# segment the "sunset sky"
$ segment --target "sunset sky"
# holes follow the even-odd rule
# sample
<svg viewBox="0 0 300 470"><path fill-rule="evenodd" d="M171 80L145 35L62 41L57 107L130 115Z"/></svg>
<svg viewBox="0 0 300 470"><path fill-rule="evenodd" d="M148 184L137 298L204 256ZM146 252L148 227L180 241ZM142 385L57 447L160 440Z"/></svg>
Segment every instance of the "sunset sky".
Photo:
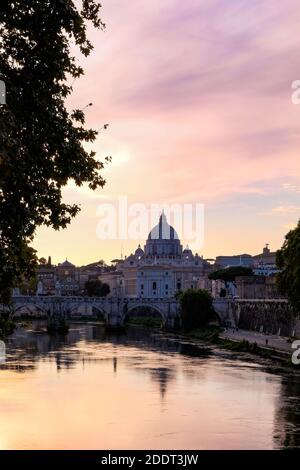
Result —
<svg viewBox="0 0 300 470"><path fill-rule="evenodd" d="M99 159L111 154L112 162L105 171L107 182L105 187L94 192L70 184L64 192L65 202L80 203L83 210L66 230L58 232L45 228L39 230L34 245L40 257L51 255L54 263L67 259L80 266L103 258L107 261L120 256L121 248L128 256L140 240L125 240L101 241L95 236L99 217L95 214L99 205L108 202L116 203L118 196L127 196L132 203L203 203L205 207L205 235L204 246L190 246L205 257L243 253L258 254L267 241L274 250L280 247L285 233L297 223L300 212L300 107L291 103L292 82L300 78L300 0L163 0L102 0L102 17L107 26L105 32L90 30L90 38L95 47L89 58L77 57L85 70L85 76L73 83L74 92L67 106L83 108L92 101L94 106L86 108L87 124L97 129L109 122L109 128L100 134L93 146Z"/></svg>

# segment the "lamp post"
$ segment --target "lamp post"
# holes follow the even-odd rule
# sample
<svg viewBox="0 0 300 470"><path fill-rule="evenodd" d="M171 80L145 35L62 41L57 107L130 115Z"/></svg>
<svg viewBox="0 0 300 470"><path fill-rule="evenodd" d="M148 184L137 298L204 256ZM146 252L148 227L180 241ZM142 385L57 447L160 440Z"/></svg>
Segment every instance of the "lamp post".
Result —
<svg viewBox="0 0 300 470"><path fill-rule="evenodd" d="M6 103L6 86L4 81L0 80L0 105L5 105Z"/></svg>

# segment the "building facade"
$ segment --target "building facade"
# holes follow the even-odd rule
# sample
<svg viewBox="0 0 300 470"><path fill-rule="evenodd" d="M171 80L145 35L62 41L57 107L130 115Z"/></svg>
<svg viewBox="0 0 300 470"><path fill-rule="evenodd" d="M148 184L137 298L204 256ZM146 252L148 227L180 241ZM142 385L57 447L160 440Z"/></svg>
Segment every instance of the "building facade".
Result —
<svg viewBox="0 0 300 470"><path fill-rule="evenodd" d="M118 263L117 267L117 271L122 273L123 279L122 294L129 297L160 298L171 297L175 295L177 291L184 290L188 288L196 288L201 279L207 278L207 273L211 271L211 266L200 256L192 252L187 245L184 250L177 233L173 227L168 224L165 214L162 212L157 225L150 231L143 250L140 244L133 254ZM105 280L103 274L100 280Z"/></svg>
<svg viewBox="0 0 300 470"><path fill-rule="evenodd" d="M54 265L51 262L51 258L49 257L48 262L43 261L38 267L37 274L37 282L36 293L39 295L63 295L72 296L83 295L85 291L85 284L90 280L94 280L99 279L100 276L108 267L104 265L96 263L92 265L80 267L77 267L66 259L64 262ZM111 272L107 272L108 277Z"/></svg>
<svg viewBox="0 0 300 470"><path fill-rule="evenodd" d="M284 298L279 292L276 283L276 276L268 275L270 276L245 276L237 277L235 282L236 286L236 290L237 296L241 299L277 299Z"/></svg>
<svg viewBox="0 0 300 470"><path fill-rule="evenodd" d="M253 265L253 257L249 254L243 254L239 255L219 256L216 257L215 263L215 267L219 269L236 266L249 267L251 268Z"/></svg>

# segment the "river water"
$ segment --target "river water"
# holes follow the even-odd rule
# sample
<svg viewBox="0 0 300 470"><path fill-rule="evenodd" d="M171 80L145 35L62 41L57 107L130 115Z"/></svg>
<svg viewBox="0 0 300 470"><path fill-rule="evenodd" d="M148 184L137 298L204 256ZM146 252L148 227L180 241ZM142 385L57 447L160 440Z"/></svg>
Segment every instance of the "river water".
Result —
<svg viewBox="0 0 300 470"><path fill-rule="evenodd" d="M0 365L0 449L270 449L291 446L300 448L300 377L295 375L283 375L249 360L237 358L232 354L189 345L139 327L130 327L125 335L107 335L102 326L90 324L73 324L67 336L49 336L42 330L40 321L18 329L8 342L6 362Z"/></svg>

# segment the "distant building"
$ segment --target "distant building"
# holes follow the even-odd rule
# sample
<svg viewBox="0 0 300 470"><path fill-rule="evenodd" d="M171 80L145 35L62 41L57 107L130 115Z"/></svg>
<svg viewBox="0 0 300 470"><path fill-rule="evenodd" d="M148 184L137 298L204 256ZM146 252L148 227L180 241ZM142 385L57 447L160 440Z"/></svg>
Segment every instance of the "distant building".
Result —
<svg viewBox="0 0 300 470"><path fill-rule="evenodd" d="M263 248L263 252L253 257L254 263L254 272L256 275L269 276L275 275L276 273L280 272L276 265L276 252L271 252L267 243L266 246Z"/></svg>
<svg viewBox="0 0 300 470"><path fill-rule="evenodd" d="M59 263L56 268L56 279L57 277L56 286L56 291L61 295L77 296L80 292L80 286L78 280L78 271L75 265L70 262L66 259L63 263Z"/></svg>
<svg viewBox="0 0 300 470"><path fill-rule="evenodd" d="M269 244L266 244L261 254L260 254L253 256L254 264L254 266L266 264L269 265L276 265L276 250L275 252L271 252L269 248Z"/></svg>
<svg viewBox="0 0 300 470"><path fill-rule="evenodd" d="M63 263L59 263L57 267L56 268L56 273L59 280L62 279L71 278L75 279L75 275L76 269L75 265L70 262L66 259Z"/></svg>
<svg viewBox="0 0 300 470"><path fill-rule="evenodd" d="M37 273L37 284L39 284L42 291L44 295L53 295L55 294L55 290L56 276L55 266L53 266L51 261L51 257L49 257L47 263L39 265Z"/></svg>
<svg viewBox="0 0 300 470"><path fill-rule="evenodd" d="M102 260L79 268L67 260L54 267L49 256L48 262L43 258L38 268L37 279L39 288L37 294L42 295L67 295L74 296L83 294L86 282L98 279L110 286L109 296L127 297L158 298L173 297L178 291L190 288L199 288L209 290L214 297L218 297L225 288L227 296L237 296L243 298L279 298L275 281L275 274L279 271L276 267L276 252L271 252L267 244L260 255L253 256L246 254L217 257L214 265L209 264L203 257L193 253L188 246L184 249L174 228L168 224L165 214L162 213L157 224L150 232L143 249L139 244L134 253L122 260L115 260L115 266L107 266ZM210 280L208 276L213 270L240 266L252 268L255 276L237 278L235 283L225 283L221 281Z"/></svg>
<svg viewBox="0 0 300 470"><path fill-rule="evenodd" d="M253 257L249 254L240 254L242 255L221 256L217 256L215 262L215 268L219 268L220 269L228 267L240 266L245 267L250 267L250 269L253 265Z"/></svg>
<svg viewBox="0 0 300 470"><path fill-rule="evenodd" d="M275 266L273 265L268 265L264 264L266 265L260 265L254 268L253 271L255 275L260 276L273 276L282 271Z"/></svg>
<svg viewBox="0 0 300 470"><path fill-rule="evenodd" d="M147 298L156 297L160 298L165 297L170 297L174 296L174 289L173 274L172 270L169 270L169 266L160 265L156 266L145 266L138 269L137 274L137 296Z"/></svg>
<svg viewBox="0 0 300 470"><path fill-rule="evenodd" d="M108 295L110 297L122 297L124 294L124 278L122 273L118 271L114 271L110 272L103 272L98 278L102 283L106 283L110 287L110 291Z"/></svg>
<svg viewBox="0 0 300 470"><path fill-rule="evenodd" d="M134 297L161 298L174 296L177 291L189 288L196 288L199 281L205 277L212 270L211 265L204 260L199 254L194 254L188 246L184 249L174 228L168 224L165 214L162 213L157 224L149 234L143 250L139 244L135 252L123 260L117 262L117 271L122 273L123 281L121 290L123 295ZM104 282L107 278L104 272L99 278Z"/></svg>
<svg viewBox="0 0 300 470"><path fill-rule="evenodd" d="M284 297L278 292L276 284L276 276L270 276L245 276L237 277L235 282L236 286L236 292L237 296L241 299L276 299Z"/></svg>
<svg viewBox="0 0 300 470"><path fill-rule="evenodd" d="M106 266L103 261L93 263L87 266L77 267L72 263L66 259L64 262L60 263L56 266L51 264L51 259L49 256L48 264L44 258L38 267L37 276L37 281L40 282L39 287L38 295L69 295L73 296L82 295L84 292L86 281L99 279L100 275L104 272L110 273L115 267Z"/></svg>
<svg viewBox="0 0 300 470"><path fill-rule="evenodd" d="M279 271L276 267L276 252L271 252L267 243L261 254L253 256L249 254L244 254L228 256L217 256L215 262L215 267L220 269L228 267L240 266L247 267L251 268L255 270L255 274L260 275L270 275L274 274Z"/></svg>
<svg viewBox="0 0 300 470"><path fill-rule="evenodd" d="M197 281L197 288L200 289L208 290L214 297L219 296L219 293L225 283L223 281L219 281L211 280L206 276L201 276Z"/></svg>
<svg viewBox="0 0 300 470"><path fill-rule="evenodd" d="M67 277L59 280L56 285L56 289L60 295L62 295L75 296L80 294L80 287L78 282L73 278L69 276Z"/></svg>
<svg viewBox="0 0 300 470"><path fill-rule="evenodd" d="M115 267L106 265L102 259L100 261L84 266L77 268L77 273L76 278L79 283L80 289L82 293L85 288L86 283L91 280L98 280L103 273L110 273L115 271Z"/></svg>

